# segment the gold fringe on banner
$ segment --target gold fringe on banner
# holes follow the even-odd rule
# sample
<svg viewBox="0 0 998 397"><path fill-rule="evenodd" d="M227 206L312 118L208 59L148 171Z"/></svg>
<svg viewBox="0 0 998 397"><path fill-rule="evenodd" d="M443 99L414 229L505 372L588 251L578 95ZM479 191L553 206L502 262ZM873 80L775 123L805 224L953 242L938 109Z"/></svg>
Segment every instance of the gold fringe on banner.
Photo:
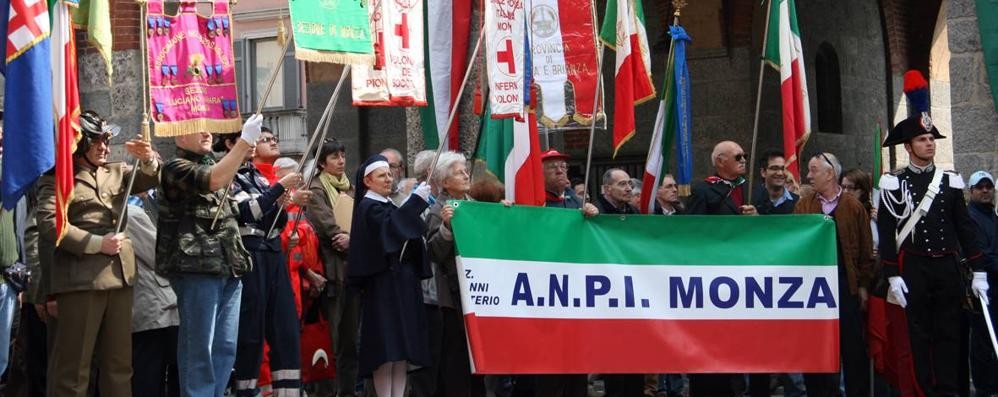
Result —
<svg viewBox="0 0 998 397"><path fill-rule="evenodd" d="M172 137L193 134L203 132L207 132L215 134L233 133L241 130L243 123L242 119L205 119L202 118L189 120L173 122L154 122L155 134L158 137Z"/></svg>
<svg viewBox="0 0 998 397"><path fill-rule="evenodd" d="M691 185L687 184L681 184L683 185L678 185L678 193L680 197L687 197L691 195Z"/></svg>
<svg viewBox="0 0 998 397"><path fill-rule="evenodd" d="M295 53L295 58L300 61L334 63L340 64L361 65L374 65L375 61L375 54L364 54L326 51L320 51L309 49L305 49L298 47L296 42Z"/></svg>

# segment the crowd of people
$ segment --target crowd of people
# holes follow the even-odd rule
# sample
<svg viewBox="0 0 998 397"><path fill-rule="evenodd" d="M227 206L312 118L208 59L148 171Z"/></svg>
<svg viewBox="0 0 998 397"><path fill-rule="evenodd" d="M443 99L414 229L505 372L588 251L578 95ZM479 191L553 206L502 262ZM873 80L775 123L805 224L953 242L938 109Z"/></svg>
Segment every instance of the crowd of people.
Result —
<svg viewBox="0 0 998 397"><path fill-rule="evenodd" d="M176 157L166 160L146 141L136 138L124 144L135 165L108 161L110 140L119 129L89 110L81 115L82 138L74 155L75 187L72 197L59 197L54 174L46 174L13 211L0 211L0 264L5 282L0 285L0 346L13 345L13 355L0 348L0 370L7 369L3 393L12 396L258 396L493 396L769 396L779 387L785 396L892 396L913 389L926 396L966 395L971 372L976 395L998 394L998 362L974 298L989 299L989 278L998 274L998 216L994 204L994 177L982 170L968 178L934 167L935 139L945 138L914 116L894 128L885 145L903 144L911 164L882 176L878 187L863 169L845 170L835 154L822 151L806 158L805 185L794 181L782 150L764 151L753 164L739 144L728 140L717 143L711 155L713 172L682 198L675 177L664 175L659 186L645 186L618 167L605 170L592 197L568 175L570 157L552 148L541 155L547 207L579 210L582 216L639 214L640 189L656 189L652 214L667 216L825 214L835 222L839 277L840 373L770 374L557 374L526 376L472 375L460 295L450 200L505 202L501 182L487 175L472 180L472 165L462 153L423 151L413 158L411 174L400 151L386 148L347 173L347 147L332 138L321 143L317 160L309 167L281 154L278 139L253 115L240 132L216 137L206 133L175 137ZM872 348L871 307L885 301L905 314L908 362ZM871 359L911 366L906 379L871 376ZM762 183L750 187L744 176L755 172Z"/></svg>

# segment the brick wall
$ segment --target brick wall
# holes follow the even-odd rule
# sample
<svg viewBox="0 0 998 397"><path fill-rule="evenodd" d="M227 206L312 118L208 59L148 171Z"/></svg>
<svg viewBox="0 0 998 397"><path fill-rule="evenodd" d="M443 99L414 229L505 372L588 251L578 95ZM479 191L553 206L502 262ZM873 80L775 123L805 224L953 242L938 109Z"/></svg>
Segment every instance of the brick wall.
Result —
<svg viewBox="0 0 998 397"><path fill-rule="evenodd" d="M114 51L136 49L140 47L139 28L140 10L138 4L133 0L111 0L111 16L112 32L114 40L113 47Z"/></svg>

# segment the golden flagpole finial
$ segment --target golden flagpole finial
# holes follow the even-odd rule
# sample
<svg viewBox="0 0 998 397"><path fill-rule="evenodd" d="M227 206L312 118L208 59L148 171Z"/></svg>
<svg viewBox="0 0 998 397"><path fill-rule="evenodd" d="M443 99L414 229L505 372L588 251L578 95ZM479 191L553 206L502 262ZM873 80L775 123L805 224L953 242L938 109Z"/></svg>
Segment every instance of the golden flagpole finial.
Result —
<svg viewBox="0 0 998 397"><path fill-rule="evenodd" d="M287 32L284 21L283 12L279 17L279 24L278 28L277 37L278 44L283 48L287 40Z"/></svg>
<svg viewBox="0 0 998 397"><path fill-rule="evenodd" d="M685 7L688 4L686 0L672 0L672 4L674 9L674 16L679 17L681 12L681 9Z"/></svg>

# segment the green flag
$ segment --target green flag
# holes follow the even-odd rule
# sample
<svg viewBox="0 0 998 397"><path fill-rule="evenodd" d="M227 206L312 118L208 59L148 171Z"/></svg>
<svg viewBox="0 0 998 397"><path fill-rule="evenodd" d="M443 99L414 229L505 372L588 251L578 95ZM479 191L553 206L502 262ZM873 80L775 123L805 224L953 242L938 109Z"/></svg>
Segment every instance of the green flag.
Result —
<svg viewBox="0 0 998 397"><path fill-rule="evenodd" d="M374 64L374 57L367 1L345 0L296 0L290 2L290 10L294 35L296 59L314 62L328 62L344 64Z"/></svg>
<svg viewBox="0 0 998 397"><path fill-rule="evenodd" d="M87 40L100 54L106 65L106 72L109 80L113 73L112 64L112 48L113 44L111 26L109 7L109 1L105 0L80 0L78 6L71 7L73 24L80 29L85 29L87 33Z"/></svg>
<svg viewBox="0 0 998 397"><path fill-rule="evenodd" d="M513 119L492 120L491 115L491 110L489 106L485 106L485 113L482 117L478 148L474 158L486 163L487 171L497 177L500 182L505 183L505 165L508 157L513 147Z"/></svg>
<svg viewBox="0 0 998 397"><path fill-rule="evenodd" d="M994 23L998 20L998 2L991 0L976 0L976 7L977 17L981 40L981 44L983 52L985 64L993 98L995 109L998 112L998 23Z"/></svg>

